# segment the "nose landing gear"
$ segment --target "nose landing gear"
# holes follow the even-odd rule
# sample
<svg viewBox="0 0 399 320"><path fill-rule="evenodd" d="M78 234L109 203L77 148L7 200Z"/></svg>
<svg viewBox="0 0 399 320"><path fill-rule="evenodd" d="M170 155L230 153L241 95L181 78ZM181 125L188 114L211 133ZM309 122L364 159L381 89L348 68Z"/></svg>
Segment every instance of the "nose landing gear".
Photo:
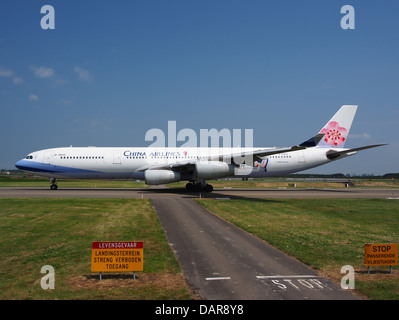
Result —
<svg viewBox="0 0 399 320"><path fill-rule="evenodd" d="M50 182L52 183L50 187L51 190L57 190L58 188L57 182L55 178L50 178Z"/></svg>

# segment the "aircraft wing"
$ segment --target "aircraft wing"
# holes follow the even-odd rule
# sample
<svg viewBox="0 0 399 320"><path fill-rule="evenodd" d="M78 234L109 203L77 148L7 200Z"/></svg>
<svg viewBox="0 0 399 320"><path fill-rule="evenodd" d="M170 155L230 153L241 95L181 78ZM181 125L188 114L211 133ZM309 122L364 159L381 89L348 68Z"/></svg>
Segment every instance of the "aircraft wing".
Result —
<svg viewBox="0 0 399 320"><path fill-rule="evenodd" d="M341 151L331 150L327 152L327 158L331 160L333 160L337 159L341 157L349 156L354 154L358 151L364 150L368 149L383 146L388 144L375 144L377 145L372 145L361 147L350 149L343 150Z"/></svg>
<svg viewBox="0 0 399 320"><path fill-rule="evenodd" d="M260 160L265 157L268 156L282 153L286 153L301 150L307 148L304 146L292 146L294 147L278 148L272 148L260 149L250 152L241 152L235 153L228 155L223 155L212 157L211 156L209 160L233 163L241 164L240 158L248 157L252 157L252 161ZM238 159L238 161L234 161L234 159Z"/></svg>
<svg viewBox="0 0 399 320"><path fill-rule="evenodd" d="M237 167L238 165L243 162L244 157L252 157L251 162L251 166L253 161L259 160L267 156L283 153L291 152L299 150L306 149L306 147L302 146L292 146L294 147L280 148L270 148L260 149L249 152L243 152L227 154L223 154L216 156L211 156L207 158L185 160L167 164L147 165L141 167L136 170L136 172L143 172L147 170L171 170L179 172L186 172L193 171L198 160L199 161L216 161L232 163L232 164L237 163ZM239 161L234 161L235 158Z"/></svg>
<svg viewBox="0 0 399 320"><path fill-rule="evenodd" d="M197 161L197 159L189 159L191 160L177 162L168 164L147 165L141 167L136 170L136 172L143 172L147 170L171 170L180 172L187 171L191 171L190 169L194 170L195 164Z"/></svg>

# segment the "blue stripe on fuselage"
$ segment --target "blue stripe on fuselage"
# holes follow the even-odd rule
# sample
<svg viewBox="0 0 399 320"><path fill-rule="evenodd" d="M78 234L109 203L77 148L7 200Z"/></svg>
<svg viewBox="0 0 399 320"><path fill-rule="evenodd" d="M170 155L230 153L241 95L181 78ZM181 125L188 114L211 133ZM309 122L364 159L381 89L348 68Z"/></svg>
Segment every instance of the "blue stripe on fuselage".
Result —
<svg viewBox="0 0 399 320"><path fill-rule="evenodd" d="M49 173L61 173L59 174L66 173L99 173L99 171L88 170L69 167L41 163L32 161L20 160L15 165L18 169L26 171L34 172Z"/></svg>

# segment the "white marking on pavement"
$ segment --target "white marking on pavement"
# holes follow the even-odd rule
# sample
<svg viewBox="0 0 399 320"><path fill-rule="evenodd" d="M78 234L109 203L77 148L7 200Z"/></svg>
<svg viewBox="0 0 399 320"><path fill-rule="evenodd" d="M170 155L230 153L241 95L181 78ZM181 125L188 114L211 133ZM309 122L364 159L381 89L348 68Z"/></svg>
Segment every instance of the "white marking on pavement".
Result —
<svg viewBox="0 0 399 320"><path fill-rule="evenodd" d="M267 279L284 278L316 278L319 276L311 275L275 275L273 276L256 276L256 278L261 279Z"/></svg>
<svg viewBox="0 0 399 320"><path fill-rule="evenodd" d="M207 278L204 279L210 281L217 280L229 280L232 278L230 277L209 277Z"/></svg>

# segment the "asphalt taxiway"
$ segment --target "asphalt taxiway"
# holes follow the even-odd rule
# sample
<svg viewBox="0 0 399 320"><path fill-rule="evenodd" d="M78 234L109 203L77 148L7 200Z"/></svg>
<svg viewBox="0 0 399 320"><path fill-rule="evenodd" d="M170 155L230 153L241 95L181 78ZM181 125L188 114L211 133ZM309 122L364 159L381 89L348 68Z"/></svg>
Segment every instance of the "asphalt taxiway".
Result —
<svg viewBox="0 0 399 320"><path fill-rule="evenodd" d="M188 283L202 299L218 299L223 300L246 299L256 300L293 299L324 299L328 300L357 299L351 292L320 276L313 270L264 242L209 212L192 199L202 197L220 199L247 198L383 198L399 199L399 189L357 189L353 188L335 189L216 189L213 193L207 194L189 193L182 189L171 189L164 187L141 189L80 189L74 188L66 189L61 188L55 191L42 188L0 188L0 197L48 197L71 198L85 197L96 198L149 198L157 212L170 244L182 268Z"/></svg>
<svg viewBox="0 0 399 320"><path fill-rule="evenodd" d="M292 300L310 299L315 300L322 299L345 300L358 299L349 292L344 290L325 278L319 277L315 271L239 228L217 217L189 198L173 197L168 200L154 198L152 202L157 212L170 244L183 270L188 283L203 299L234 300Z"/></svg>

